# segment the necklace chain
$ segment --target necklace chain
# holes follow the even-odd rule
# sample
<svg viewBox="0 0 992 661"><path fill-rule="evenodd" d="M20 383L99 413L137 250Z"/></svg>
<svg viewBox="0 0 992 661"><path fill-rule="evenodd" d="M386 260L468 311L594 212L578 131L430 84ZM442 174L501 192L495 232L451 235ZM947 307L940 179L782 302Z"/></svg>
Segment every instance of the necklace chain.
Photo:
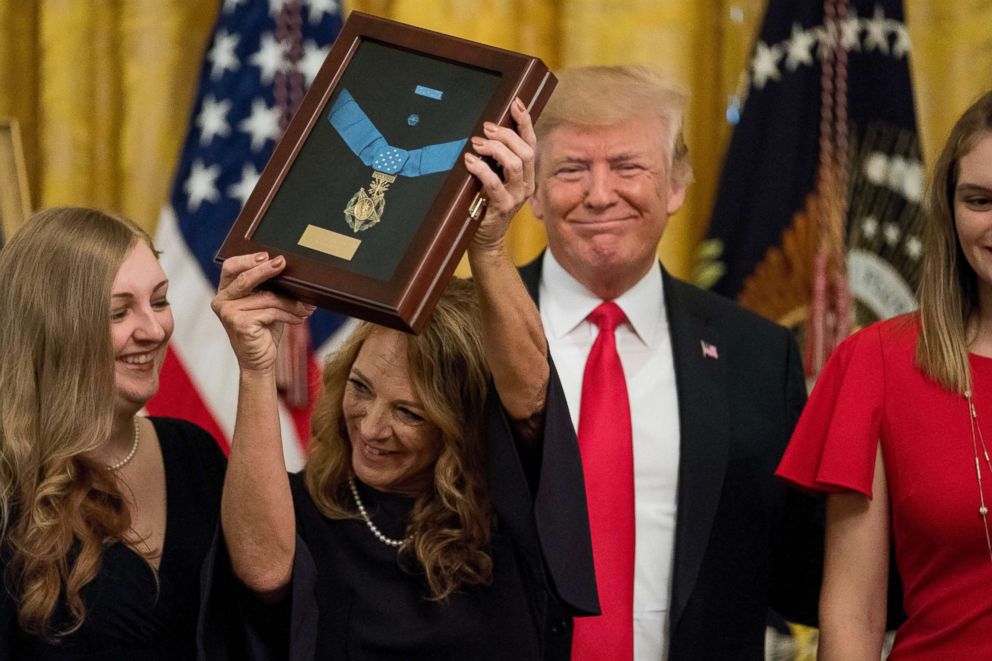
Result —
<svg viewBox="0 0 992 661"><path fill-rule="evenodd" d="M135 456L139 446L139 439L140 435L138 419L136 415L133 421L134 427L134 435L132 447L127 455L119 461L113 464L105 466L107 470L114 472L119 470L128 464Z"/></svg>
<svg viewBox="0 0 992 661"><path fill-rule="evenodd" d="M362 501L353 476L348 481L354 499L360 514L369 529L378 540L387 545L392 547L397 548L408 542L412 538L395 539L388 537L379 530L372 521Z"/></svg>
<svg viewBox="0 0 992 661"><path fill-rule="evenodd" d="M977 412L975 407L971 390L966 390L965 395L969 409L969 419L971 427L971 433L973 444L974 457L980 502L979 513L982 520L990 559L992 563L992 536L989 529L988 516L989 511L985 501L980 454L989 470L990 475L992 475L992 462L978 420Z"/></svg>

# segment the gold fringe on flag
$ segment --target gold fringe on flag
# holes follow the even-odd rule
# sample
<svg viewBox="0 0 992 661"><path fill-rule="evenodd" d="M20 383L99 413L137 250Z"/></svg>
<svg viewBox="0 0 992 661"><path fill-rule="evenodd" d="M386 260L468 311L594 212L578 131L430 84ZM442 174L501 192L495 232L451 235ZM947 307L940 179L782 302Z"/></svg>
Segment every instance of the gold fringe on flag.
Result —
<svg viewBox="0 0 992 661"><path fill-rule="evenodd" d="M276 382L286 404L294 409L309 406L309 369L310 334L308 323L296 325L286 325L278 350L276 362ZM303 74L294 66L283 68L275 74L274 91L276 104L280 111L280 128L284 132L303 97L305 90ZM283 4L276 22L276 39L285 46L285 57L294 65L303 56L301 21L301 8L299 0L288 0Z"/></svg>
<svg viewBox="0 0 992 661"><path fill-rule="evenodd" d="M821 102L816 216L818 223L818 246L814 260L810 312L807 330L805 365L807 377L816 377L832 350L850 333L852 326L852 301L846 273L846 234L848 159L847 82L847 53L840 39L841 24L847 18L848 0L824 0L824 24L827 32L821 72Z"/></svg>

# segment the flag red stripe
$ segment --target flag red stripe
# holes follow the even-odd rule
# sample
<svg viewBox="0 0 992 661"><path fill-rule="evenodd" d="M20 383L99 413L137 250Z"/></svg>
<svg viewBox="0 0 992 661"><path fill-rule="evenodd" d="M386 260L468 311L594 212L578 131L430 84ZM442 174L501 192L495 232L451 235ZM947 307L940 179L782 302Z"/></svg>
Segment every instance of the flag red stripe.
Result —
<svg viewBox="0 0 992 661"><path fill-rule="evenodd" d="M167 351L160 375L160 391L146 404L146 410L152 415L180 418L196 423L212 434L225 454L229 454L229 441L224 434L206 404L200 396L197 388L190 378L181 360L170 346Z"/></svg>

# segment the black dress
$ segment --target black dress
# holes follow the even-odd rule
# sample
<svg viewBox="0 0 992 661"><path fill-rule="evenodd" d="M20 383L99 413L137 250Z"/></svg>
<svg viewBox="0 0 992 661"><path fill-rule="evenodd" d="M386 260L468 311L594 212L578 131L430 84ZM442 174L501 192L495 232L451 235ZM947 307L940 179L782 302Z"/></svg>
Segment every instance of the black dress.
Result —
<svg viewBox="0 0 992 661"><path fill-rule="evenodd" d="M362 520L331 520L319 513L304 485L302 473L290 476L297 528L296 550L290 592L282 604L264 607L231 577L223 544L219 543L211 578L214 587L204 608L207 658L375 660L426 659L436 660L569 659L571 615L598 612L577 446L563 398L549 396L543 442L532 456L519 455L510 424L492 392L486 414L490 492L496 514L492 545L493 579L489 586L466 586L442 602L432 601L421 569L415 560L378 540ZM402 538L413 501L357 483L363 502L381 533L394 539ZM546 481L556 488L563 479L571 489L551 499L539 496L547 467L557 476ZM551 530L559 534L554 543L541 538ZM242 622L231 623L236 611ZM549 557L547 550L562 551Z"/></svg>
<svg viewBox="0 0 992 661"><path fill-rule="evenodd" d="M96 578L82 589L82 597L87 609L86 617L80 629L54 645L38 637L23 634L17 625L16 605L6 589L0 589L0 660L104 660L137 659L141 661L191 659L196 657L195 636L200 590L200 569L216 527L226 460L213 438L204 430L188 422L166 418L151 418L159 439L165 471L167 515L163 552L157 578L145 560L128 546L118 543L105 549L102 568ZM52 624L59 628L69 621L65 605L60 603L54 612Z"/></svg>

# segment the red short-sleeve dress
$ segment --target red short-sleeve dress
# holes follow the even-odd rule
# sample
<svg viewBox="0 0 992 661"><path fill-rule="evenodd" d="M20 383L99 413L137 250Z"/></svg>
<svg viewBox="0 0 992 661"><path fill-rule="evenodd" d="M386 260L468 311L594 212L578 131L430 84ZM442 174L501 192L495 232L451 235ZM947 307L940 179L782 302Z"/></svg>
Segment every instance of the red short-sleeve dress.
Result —
<svg viewBox="0 0 992 661"><path fill-rule="evenodd" d="M914 365L918 317L911 314L875 324L847 339L835 350L820 376L777 471L778 476L804 489L833 493L851 491L870 497L877 443L881 443L890 498L892 535L896 561L904 587L904 606L909 619L899 628L890 659L992 659L992 564L980 514L974 452L966 399L942 388ZM979 423L988 443L992 443L992 358L970 355L974 395ZM983 462L986 502L992 510L992 478Z"/></svg>

